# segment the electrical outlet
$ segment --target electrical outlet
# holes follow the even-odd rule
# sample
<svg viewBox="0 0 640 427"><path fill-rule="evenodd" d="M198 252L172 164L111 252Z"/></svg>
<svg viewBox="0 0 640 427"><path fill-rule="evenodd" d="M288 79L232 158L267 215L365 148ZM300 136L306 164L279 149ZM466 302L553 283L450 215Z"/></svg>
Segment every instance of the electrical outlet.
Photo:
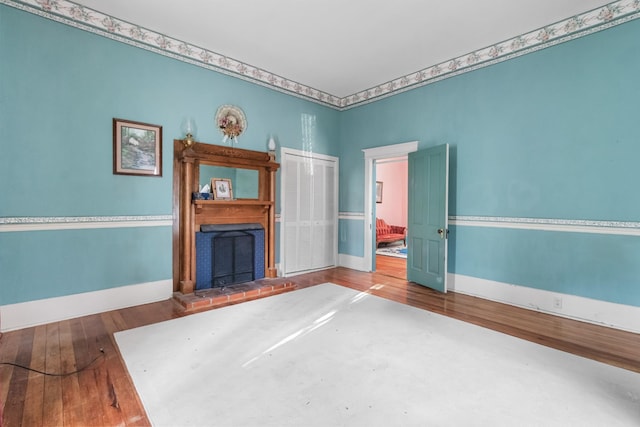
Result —
<svg viewBox="0 0 640 427"><path fill-rule="evenodd" d="M562 298L558 296L555 296L553 302L553 307L557 309L562 309Z"/></svg>

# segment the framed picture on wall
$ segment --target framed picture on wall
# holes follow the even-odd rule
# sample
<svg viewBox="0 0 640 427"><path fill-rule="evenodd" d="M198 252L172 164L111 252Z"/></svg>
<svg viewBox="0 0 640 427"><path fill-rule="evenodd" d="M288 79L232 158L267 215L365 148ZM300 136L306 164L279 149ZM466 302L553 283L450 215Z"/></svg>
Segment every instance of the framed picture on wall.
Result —
<svg viewBox="0 0 640 427"><path fill-rule="evenodd" d="M376 181L376 203L382 203L382 202L383 182L380 181Z"/></svg>
<svg viewBox="0 0 640 427"><path fill-rule="evenodd" d="M113 123L113 174L151 176L162 177L162 126L114 118Z"/></svg>
<svg viewBox="0 0 640 427"><path fill-rule="evenodd" d="M211 186L214 197L214 199L219 200L228 200L233 198L232 184L230 179L222 178L211 178Z"/></svg>

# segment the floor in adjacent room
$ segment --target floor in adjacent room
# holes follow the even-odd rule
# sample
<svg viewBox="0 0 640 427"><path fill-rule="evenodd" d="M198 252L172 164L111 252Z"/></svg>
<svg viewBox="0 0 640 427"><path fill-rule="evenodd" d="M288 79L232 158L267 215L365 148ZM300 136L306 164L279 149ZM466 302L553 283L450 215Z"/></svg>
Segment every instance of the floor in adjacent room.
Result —
<svg viewBox="0 0 640 427"><path fill-rule="evenodd" d="M376 255L376 271L377 273L401 279L406 279L406 258L393 257L389 256L380 255Z"/></svg>

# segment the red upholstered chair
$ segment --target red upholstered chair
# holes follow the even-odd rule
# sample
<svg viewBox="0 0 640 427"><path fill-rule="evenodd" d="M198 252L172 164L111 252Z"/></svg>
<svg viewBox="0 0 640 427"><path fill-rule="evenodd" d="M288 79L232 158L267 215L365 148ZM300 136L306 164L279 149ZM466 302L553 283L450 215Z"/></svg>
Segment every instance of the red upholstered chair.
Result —
<svg viewBox="0 0 640 427"><path fill-rule="evenodd" d="M401 226L389 225L382 219L376 217L376 248L381 243L386 242L386 243L398 241L402 240L406 246L406 227Z"/></svg>

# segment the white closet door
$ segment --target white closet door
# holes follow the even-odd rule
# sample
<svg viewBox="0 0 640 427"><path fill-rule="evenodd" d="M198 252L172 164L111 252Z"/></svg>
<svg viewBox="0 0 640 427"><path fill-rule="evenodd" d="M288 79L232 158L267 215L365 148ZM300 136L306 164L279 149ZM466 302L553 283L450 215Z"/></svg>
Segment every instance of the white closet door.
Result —
<svg viewBox="0 0 640 427"><path fill-rule="evenodd" d="M289 153L283 153L283 194L282 231L284 235L282 241L285 249L281 253L285 259L280 261L284 266L284 275L335 266L337 254L337 160L311 157Z"/></svg>
<svg viewBox="0 0 640 427"><path fill-rule="evenodd" d="M332 162L324 161L318 161L314 163L313 186L313 243L314 248L313 252L312 261L313 268L322 268L332 266L336 264L335 260L336 256L334 249L335 245L336 223L335 212L334 181L334 174L336 170Z"/></svg>
<svg viewBox="0 0 640 427"><path fill-rule="evenodd" d="M301 263L297 249L299 237L298 237L300 225L300 202L299 198L300 188L300 163L296 157L292 156L287 156L283 161L282 169L283 173L282 178L283 189L284 189L282 196L283 204L281 215L283 221L281 225L282 240L284 247L284 260L280 260L285 266L285 274L292 271L297 271Z"/></svg>

